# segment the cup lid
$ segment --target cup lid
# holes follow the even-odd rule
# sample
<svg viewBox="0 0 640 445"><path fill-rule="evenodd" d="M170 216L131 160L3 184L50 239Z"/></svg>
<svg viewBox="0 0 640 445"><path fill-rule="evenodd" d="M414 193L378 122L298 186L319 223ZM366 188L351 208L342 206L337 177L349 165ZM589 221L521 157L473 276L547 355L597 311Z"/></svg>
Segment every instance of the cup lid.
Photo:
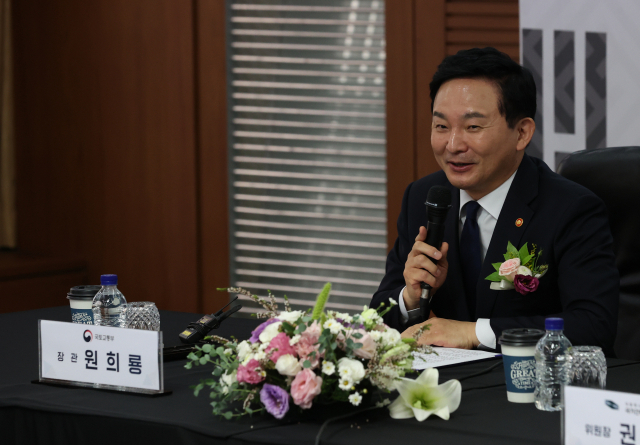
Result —
<svg viewBox="0 0 640 445"><path fill-rule="evenodd" d="M523 328L516 328L512 329L507 329L503 331L498 343L502 345L511 346L535 346L539 340L545 333L545 332L539 329Z"/></svg>
<svg viewBox="0 0 640 445"><path fill-rule="evenodd" d="M67 295L67 299L93 299L94 295L103 287L99 285L82 285L80 286L76 286L72 287Z"/></svg>

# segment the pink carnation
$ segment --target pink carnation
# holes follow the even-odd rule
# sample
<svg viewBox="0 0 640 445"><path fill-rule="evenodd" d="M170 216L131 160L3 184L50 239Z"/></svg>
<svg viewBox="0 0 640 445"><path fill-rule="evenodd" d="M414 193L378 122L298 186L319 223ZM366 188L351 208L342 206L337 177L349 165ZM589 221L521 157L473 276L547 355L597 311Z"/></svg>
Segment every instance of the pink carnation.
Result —
<svg viewBox="0 0 640 445"><path fill-rule="evenodd" d="M358 339L353 336L353 341L357 343L362 343L362 347L354 350L354 354L358 357L368 360L372 358L376 350L376 344L372 337L363 329L358 329L353 331L363 335Z"/></svg>
<svg viewBox="0 0 640 445"><path fill-rule="evenodd" d="M309 360L311 363L311 367L314 368L318 367L320 358L325 354L318 353L319 346L317 342L318 338L313 335L307 335L306 330L301 336L299 341L294 346L297 353L300 358L300 363L303 364L305 360ZM311 353L315 351L316 352L315 357L311 357Z"/></svg>
<svg viewBox="0 0 640 445"><path fill-rule="evenodd" d="M274 351L270 356L271 361L276 363L279 357L286 354L290 354L295 356L296 352L292 346L290 345L289 338L286 333L282 332L277 335L270 341L269 345L266 350L268 356L270 351Z"/></svg>
<svg viewBox="0 0 640 445"><path fill-rule="evenodd" d="M498 271L499 275L511 282L513 282L517 270L520 265L520 258L514 258L506 261L502 263Z"/></svg>
<svg viewBox="0 0 640 445"><path fill-rule="evenodd" d="M316 343L318 339L321 334L322 331L322 327L320 325L317 320L313 321L311 325L309 325L302 335L308 337L310 337Z"/></svg>
<svg viewBox="0 0 640 445"><path fill-rule="evenodd" d="M291 388L291 395L294 401L294 403L304 409L311 408L313 399L320 394L323 380L322 377L316 375L312 370L307 368L297 374L292 383Z"/></svg>
<svg viewBox="0 0 640 445"><path fill-rule="evenodd" d="M246 365L239 365L237 372L237 381L241 383L258 384L266 378L262 374L262 369L259 362L255 359L251 359Z"/></svg>

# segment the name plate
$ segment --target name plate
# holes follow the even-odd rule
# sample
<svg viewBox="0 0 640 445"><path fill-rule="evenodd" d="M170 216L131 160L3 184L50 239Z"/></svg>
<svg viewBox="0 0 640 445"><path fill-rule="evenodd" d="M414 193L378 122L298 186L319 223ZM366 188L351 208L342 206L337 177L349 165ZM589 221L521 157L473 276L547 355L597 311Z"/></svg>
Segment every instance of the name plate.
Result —
<svg viewBox="0 0 640 445"><path fill-rule="evenodd" d="M39 320L39 381L44 382L134 392L155 394L164 392L163 371L162 332L89 325L45 320Z"/></svg>
<svg viewBox="0 0 640 445"><path fill-rule="evenodd" d="M640 439L637 435L640 431L640 395L627 393L587 388L567 386L564 390L564 410L563 419L564 445L591 444L612 444L633 445L640 444Z"/></svg>

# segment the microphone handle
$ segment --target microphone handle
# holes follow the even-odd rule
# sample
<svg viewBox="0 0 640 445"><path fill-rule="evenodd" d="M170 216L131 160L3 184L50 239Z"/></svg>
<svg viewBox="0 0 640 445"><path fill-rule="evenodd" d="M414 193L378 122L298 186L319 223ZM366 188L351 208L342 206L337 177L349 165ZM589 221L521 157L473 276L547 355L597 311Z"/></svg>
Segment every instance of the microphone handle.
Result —
<svg viewBox="0 0 640 445"><path fill-rule="evenodd" d="M445 228L444 224L429 221L427 225L427 236L425 243L430 245L440 250L443 241ZM423 282L421 285L422 292L420 300L420 309L421 317L425 322L428 318L430 313L430 307L432 295L431 296L432 287L428 284ZM427 256L433 263L437 265L438 261L431 257Z"/></svg>
<svg viewBox="0 0 640 445"><path fill-rule="evenodd" d="M427 237L424 243L431 245L440 251L444 237L445 225L440 223L436 223L429 221L427 225ZM421 283L421 289L431 289L431 286L425 283ZM433 263L437 265L438 261L431 257L427 256Z"/></svg>

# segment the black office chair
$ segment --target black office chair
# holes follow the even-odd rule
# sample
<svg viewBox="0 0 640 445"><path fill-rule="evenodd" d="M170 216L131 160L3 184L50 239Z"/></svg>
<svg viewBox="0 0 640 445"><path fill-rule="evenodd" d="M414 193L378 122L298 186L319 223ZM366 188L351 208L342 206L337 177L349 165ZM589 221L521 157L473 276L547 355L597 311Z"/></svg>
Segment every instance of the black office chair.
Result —
<svg viewBox="0 0 640 445"><path fill-rule="evenodd" d="M617 358L640 360L640 146L631 146L589 150L574 152L562 161L558 168L559 174L588 188L603 200L609 211L611 229L614 241L613 247L616 258L616 264L620 273L620 303L617 336L614 348Z"/></svg>

